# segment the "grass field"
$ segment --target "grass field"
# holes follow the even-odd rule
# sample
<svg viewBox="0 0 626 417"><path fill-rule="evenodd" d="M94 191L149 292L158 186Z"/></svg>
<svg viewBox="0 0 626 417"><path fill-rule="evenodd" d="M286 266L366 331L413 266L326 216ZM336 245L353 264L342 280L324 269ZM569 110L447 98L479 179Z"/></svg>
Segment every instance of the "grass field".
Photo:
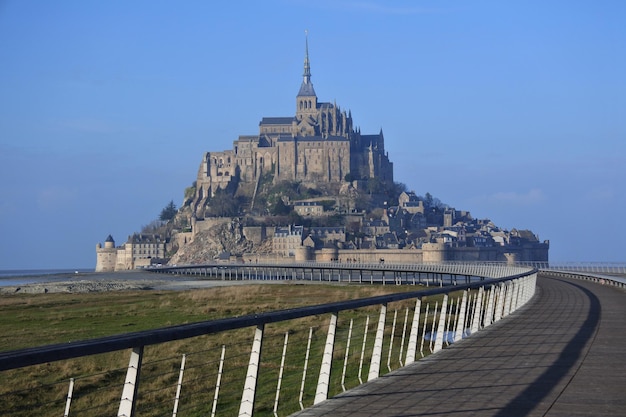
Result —
<svg viewBox="0 0 626 417"><path fill-rule="evenodd" d="M5 351L27 347L66 342L187 323L372 296L419 289L413 286L307 285L291 284L250 285L175 292L167 291L131 291L73 294L3 295L0 299L0 350ZM226 346L224 377L221 386L218 415L236 415L252 340L253 328L234 331L146 347L142 370L142 388L138 404L138 415L154 416L171 414L181 356L186 353L186 368L179 415L197 416L210 414L222 346ZM69 378L76 378L71 415L111 415L116 412L129 354L125 351L41 365L2 373L0 391L0 415L30 416L34 407L38 407L37 415L59 415L64 408ZM298 399L309 332L313 333L310 363L310 370L319 369L329 317L308 317L294 322L274 324L266 327L255 415L273 415L272 410L285 333L289 333L289 349L281 393L280 416L299 410ZM364 344L371 353L379 306L340 313L333 365L331 394L341 392L340 374L346 349L346 340L350 319L354 324L354 334L349 354L347 388L357 385L360 360L368 364L369 357L359 358ZM414 307L415 300L389 306L388 323L395 309L399 311L395 337L394 363L398 366L396 356L406 308ZM312 401L318 371L311 371L306 377L307 389L302 400L309 406ZM363 327L368 315L370 321L368 334ZM387 359L388 346L382 356Z"/></svg>

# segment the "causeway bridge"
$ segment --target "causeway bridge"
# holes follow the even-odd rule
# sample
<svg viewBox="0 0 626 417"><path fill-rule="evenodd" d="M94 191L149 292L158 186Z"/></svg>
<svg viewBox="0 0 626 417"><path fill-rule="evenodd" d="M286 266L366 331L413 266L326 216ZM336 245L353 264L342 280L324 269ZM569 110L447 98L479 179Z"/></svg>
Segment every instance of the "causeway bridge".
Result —
<svg viewBox="0 0 626 417"><path fill-rule="evenodd" d="M626 302L625 279L619 279L617 286L609 284L606 279L564 272L543 271L538 274L536 295L519 311L507 319L442 351L338 396L294 415L301 417L328 416L549 416L553 417L588 416L626 416L626 342Z"/></svg>
<svg viewBox="0 0 626 417"><path fill-rule="evenodd" d="M307 264L299 265L227 265L222 264L157 269L153 272L190 275L205 279L233 280L330 281L347 284L415 285L415 291L254 315L223 319L89 340L0 353L0 378L33 367L100 354L130 355L128 368L107 371L105 377L77 372L75 379L32 381L27 390L13 391L0 383L0 411L3 415L152 416L249 415L291 416L623 416L626 409L626 370L626 337L624 321L626 314L626 279L614 275L495 264L390 265ZM159 357L160 344L243 331L250 332L250 341L240 346L211 346L199 351L183 351L176 357ZM117 392L117 401L99 402L107 390ZM54 392L57 398L50 400L38 391Z"/></svg>

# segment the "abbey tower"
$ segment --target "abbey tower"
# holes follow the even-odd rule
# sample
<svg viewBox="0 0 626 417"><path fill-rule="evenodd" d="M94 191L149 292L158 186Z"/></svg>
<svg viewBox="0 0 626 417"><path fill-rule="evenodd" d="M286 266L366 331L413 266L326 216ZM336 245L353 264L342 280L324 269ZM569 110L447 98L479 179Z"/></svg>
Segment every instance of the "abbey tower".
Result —
<svg viewBox="0 0 626 417"><path fill-rule="evenodd" d="M340 184L349 173L353 179L364 180L375 178L386 184L393 184L393 167L384 148L384 139L382 131L376 134L361 134L360 130L353 127L352 115L333 103L318 101L312 82L307 40L305 46L304 68L303 79L295 101L296 107L295 116L283 117L263 117L259 124L259 133L255 135L243 135L233 142L233 149L220 152L206 152L203 156L197 175L194 209L199 218L204 217L202 213L208 199L219 189L225 189L233 184L258 182L262 175L268 173L273 175L273 181L298 181L305 184L318 183Z"/></svg>

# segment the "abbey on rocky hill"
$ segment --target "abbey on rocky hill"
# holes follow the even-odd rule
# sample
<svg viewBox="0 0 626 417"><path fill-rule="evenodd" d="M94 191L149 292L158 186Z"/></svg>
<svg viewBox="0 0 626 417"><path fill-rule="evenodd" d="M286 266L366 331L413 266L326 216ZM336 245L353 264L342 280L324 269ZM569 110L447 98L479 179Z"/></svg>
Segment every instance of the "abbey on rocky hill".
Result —
<svg viewBox="0 0 626 417"><path fill-rule="evenodd" d="M385 184L393 184L393 167L384 148L384 140L382 129L379 133L365 135L353 127L352 114L341 110L336 104L318 101L311 79L307 39L305 51L303 80L296 98L296 116L284 117L264 117L259 124L259 135L243 135L234 141L232 150L205 153L198 171L194 207L199 218L204 217L201 213L207 202L218 189L226 189L235 184L254 184L259 182L262 175L272 173L274 183L281 181L298 181L304 184L339 184L347 177L356 180L375 178Z"/></svg>
<svg viewBox="0 0 626 417"><path fill-rule="evenodd" d="M488 219L474 219L469 212L445 205L428 193L423 197L407 190L403 183L394 183L393 166L385 150L383 133L365 135L353 126L352 115L332 103L318 101L312 82L307 41L305 51L303 81L297 94L295 117L262 117L257 135L241 136L233 142L233 149L220 152L205 152L194 185L185 189L184 203L174 217L155 229L150 226L118 248L110 235L103 245L97 243L97 271L123 270L167 263L178 264L200 264L210 262L283 263L287 262L408 263L461 261L516 262L548 262L549 241L540 242L538 236L528 230L499 228Z"/></svg>

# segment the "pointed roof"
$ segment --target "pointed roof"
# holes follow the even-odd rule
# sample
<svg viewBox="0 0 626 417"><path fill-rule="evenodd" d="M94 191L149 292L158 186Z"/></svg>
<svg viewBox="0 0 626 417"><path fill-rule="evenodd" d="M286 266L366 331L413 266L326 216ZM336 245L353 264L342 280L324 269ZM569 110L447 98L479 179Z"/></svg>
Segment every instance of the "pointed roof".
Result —
<svg viewBox="0 0 626 417"><path fill-rule="evenodd" d="M303 81L300 88L298 96L316 96L311 80L310 63L308 53L308 31L305 31L305 51L304 68Z"/></svg>

